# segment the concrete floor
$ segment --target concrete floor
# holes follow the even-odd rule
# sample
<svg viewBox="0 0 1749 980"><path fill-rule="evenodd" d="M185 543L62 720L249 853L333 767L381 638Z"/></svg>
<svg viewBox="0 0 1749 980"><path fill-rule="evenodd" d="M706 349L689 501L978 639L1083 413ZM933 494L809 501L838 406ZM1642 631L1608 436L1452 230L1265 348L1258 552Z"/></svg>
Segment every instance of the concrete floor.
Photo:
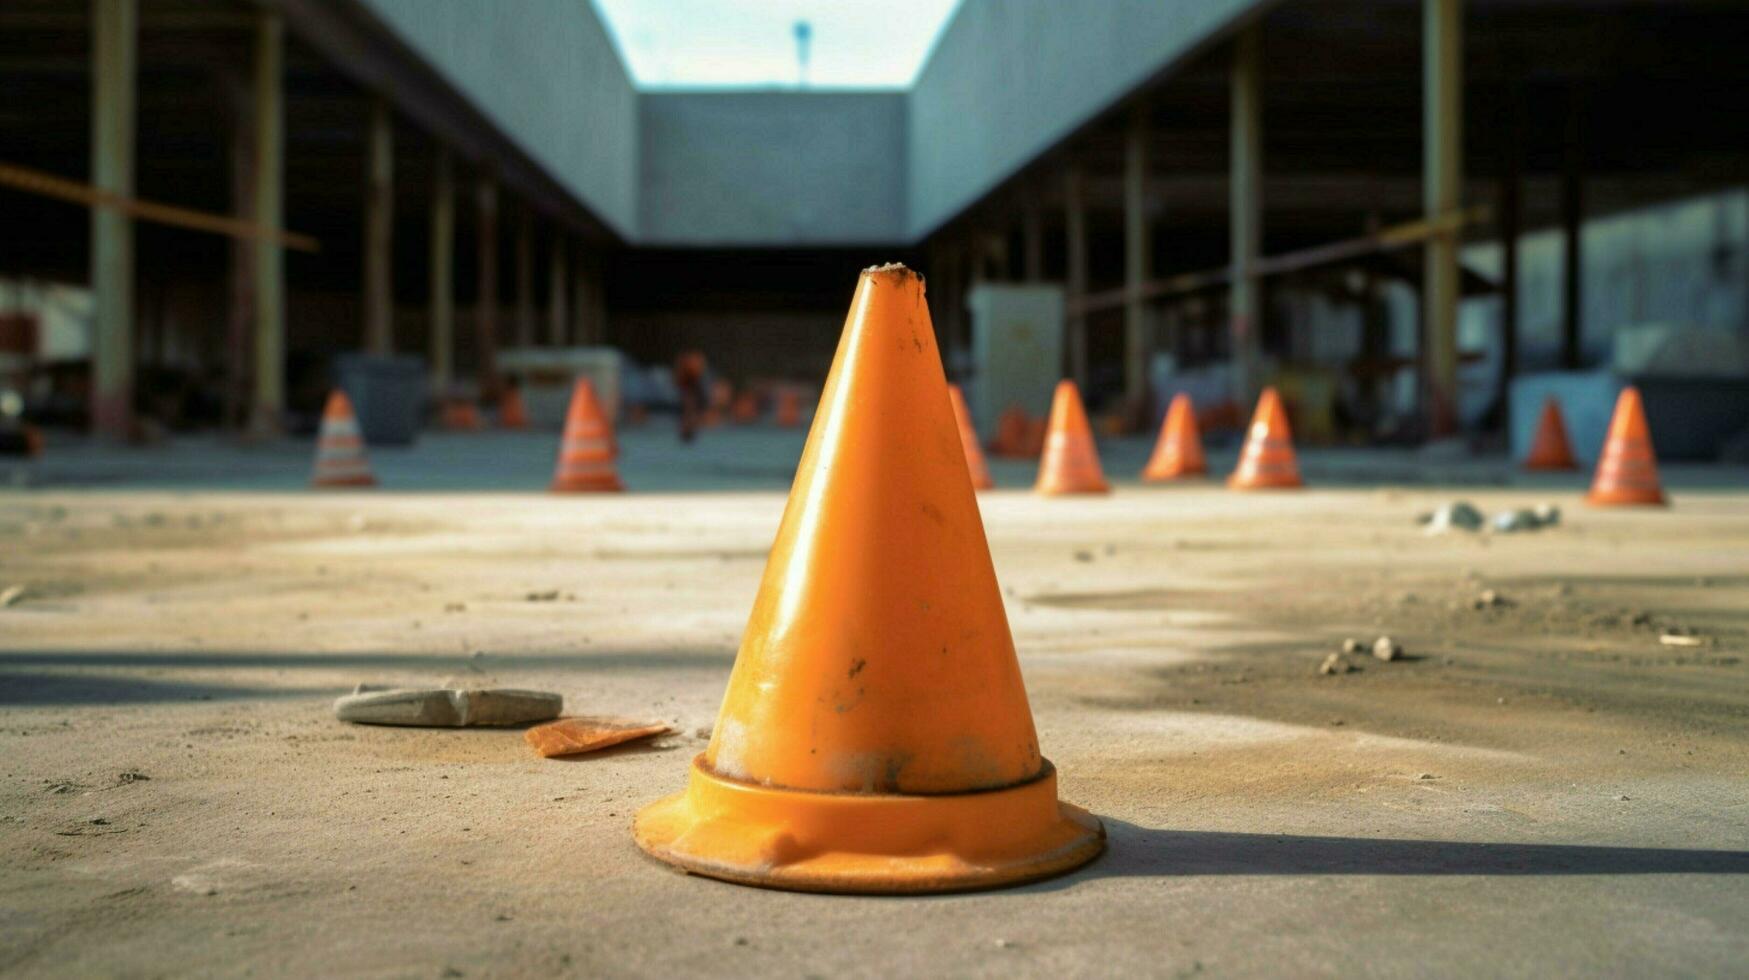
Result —
<svg viewBox="0 0 1749 980"><path fill-rule="evenodd" d="M941 898L841 898L765 892L675 874L631 845L629 816L643 802L677 789L709 729L781 508L802 435L762 429L717 431L689 450L658 428L624 433L626 496L545 496L553 434L434 436L407 450L373 452L382 491L303 493L308 443L240 450L201 440L126 452L63 444L0 491L0 585L27 584L25 598L0 612L0 971L15 974L770 975L1742 975L1749 945L1749 472L1715 467L1670 468L1671 510L1625 514L1581 507L1582 477L1521 481L1500 461L1430 460L1405 452L1307 453L1304 467L1320 488L1275 496L1124 484L1107 500L1042 500L1023 492L1031 467L1003 461L981 502L1044 750L1061 771L1064 795L1105 819L1111 850L1080 873L1021 889ZM553 688L573 711L668 720L680 734L570 762L534 758L517 732L355 728L333 721L328 702L356 683L457 680ZM1460 493L1486 510L1552 500L1567 513L1560 528L1516 536L1424 537L1413 515ZM1314 669L1345 637L1402 640L1411 657L1328 678ZM1114 476L1139 469L1145 440L1104 446ZM1701 646L1664 646L1661 633L1692 630ZM1473 609L1480 590L1495 589L1509 604Z"/></svg>

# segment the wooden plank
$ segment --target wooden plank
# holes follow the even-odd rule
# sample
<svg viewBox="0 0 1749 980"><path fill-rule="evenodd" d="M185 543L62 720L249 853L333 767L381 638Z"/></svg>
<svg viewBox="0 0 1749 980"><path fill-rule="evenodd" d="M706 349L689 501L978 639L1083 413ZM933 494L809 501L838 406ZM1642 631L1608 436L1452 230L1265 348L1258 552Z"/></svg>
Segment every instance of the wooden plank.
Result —
<svg viewBox="0 0 1749 980"><path fill-rule="evenodd" d="M320 241L312 236L288 231L265 228L235 218L158 202L143 200L22 166L0 162L0 186L93 208L112 209L137 220L252 241L262 240L276 242L283 247L310 253L320 252Z"/></svg>

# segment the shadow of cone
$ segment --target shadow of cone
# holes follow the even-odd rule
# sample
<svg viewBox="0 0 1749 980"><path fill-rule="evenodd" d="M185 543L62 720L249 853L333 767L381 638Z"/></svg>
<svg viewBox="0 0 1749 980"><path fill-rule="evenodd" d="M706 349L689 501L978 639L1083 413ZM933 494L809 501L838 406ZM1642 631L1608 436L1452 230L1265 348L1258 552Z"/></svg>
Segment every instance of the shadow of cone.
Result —
<svg viewBox="0 0 1749 980"><path fill-rule="evenodd" d="M1083 405L1074 382L1064 379L1056 387L1035 490L1047 495L1088 494L1109 493L1109 487L1103 475L1097 451Z"/></svg>
<svg viewBox="0 0 1749 980"><path fill-rule="evenodd" d="M1036 734L948 393L920 276L894 264L862 274L709 745L693 763L685 791L647 806L635 817L634 836L645 852L692 872L758 886L829 892L900 893L971 890L1037 879L1076 868L1103 850L1104 830L1093 816L1057 800L1055 770L1038 752Z"/></svg>
<svg viewBox="0 0 1749 980"><path fill-rule="evenodd" d="M1571 471L1577 469L1577 462L1573 454L1567 435L1563 417L1556 400L1551 397L1545 400L1533 442L1523 464L1524 469L1531 471Z"/></svg>
<svg viewBox="0 0 1749 980"><path fill-rule="evenodd" d="M1660 506L1666 504L1658 474L1655 455L1640 395L1636 387L1629 386L1621 392L1596 469L1593 483L1586 500L1589 504L1603 506L1642 505Z"/></svg>
<svg viewBox="0 0 1749 980"><path fill-rule="evenodd" d="M498 413L498 424L501 429L524 430L530 427L526 407L519 388L513 387L506 387L499 400Z"/></svg>
<svg viewBox="0 0 1749 980"><path fill-rule="evenodd" d="M321 488L367 487L376 485L376 480L367 463L361 432L350 400L342 390L334 390L325 406L319 430L311 486Z"/></svg>
<svg viewBox="0 0 1749 980"><path fill-rule="evenodd" d="M1207 466L1191 400L1187 393L1178 393L1171 402L1153 453L1142 473L1142 479L1151 482L1163 482L1206 475Z"/></svg>
<svg viewBox="0 0 1749 980"><path fill-rule="evenodd" d="M1302 486L1292 442L1291 430L1279 396L1273 386L1264 390L1259 400L1237 466L1228 481L1229 488L1241 490L1298 488Z"/></svg>
<svg viewBox="0 0 1749 980"><path fill-rule="evenodd" d="M580 378L575 383L551 488L555 492L615 492L623 490L615 465L617 449L612 432L589 380Z"/></svg>
<svg viewBox="0 0 1749 980"><path fill-rule="evenodd" d="M989 489L995 486L978 441L978 438L961 391L958 386L949 384L948 389L971 481L974 489Z"/></svg>

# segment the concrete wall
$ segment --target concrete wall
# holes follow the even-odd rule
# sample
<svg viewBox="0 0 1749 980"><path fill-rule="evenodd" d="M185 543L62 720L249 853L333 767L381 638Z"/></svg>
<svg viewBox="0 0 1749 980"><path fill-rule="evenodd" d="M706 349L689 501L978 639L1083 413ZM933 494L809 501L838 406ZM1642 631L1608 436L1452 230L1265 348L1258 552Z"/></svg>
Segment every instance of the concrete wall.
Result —
<svg viewBox="0 0 1749 980"><path fill-rule="evenodd" d="M898 92L666 92L641 95L640 243L652 245L717 246L889 244L905 240L905 96Z"/></svg>
<svg viewBox="0 0 1749 980"><path fill-rule="evenodd" d="M965 0L953 17L909 95L908 146L908 231L911 238L923 237L1087 121L1251 11L1267 7L1271 0L1106 0L1069 4L1056 0Z"/></svg>
<svg viewBox="0 0 1749 980"><path fill-rule="evenodd" d="M504 4L458 0L360 0L370 9L550 174L625 239L635 237L638 189L638 99L628 74L592 5L586 0L519 0Z"/></svg>

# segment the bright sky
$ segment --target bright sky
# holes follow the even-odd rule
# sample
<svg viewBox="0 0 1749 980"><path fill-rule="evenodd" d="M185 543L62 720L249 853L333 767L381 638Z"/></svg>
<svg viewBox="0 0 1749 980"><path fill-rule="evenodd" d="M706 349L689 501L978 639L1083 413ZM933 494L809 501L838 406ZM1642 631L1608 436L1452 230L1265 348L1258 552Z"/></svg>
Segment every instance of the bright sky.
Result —
<svg viewBox="0 0 1749 980"><path fill-rule="evenodd" d="M803 19L811 24L808 85L826 88L904 88L912 83L958 0L593 0L617 43L638 87L794 87L799 79L795 24Z"/></svg>

